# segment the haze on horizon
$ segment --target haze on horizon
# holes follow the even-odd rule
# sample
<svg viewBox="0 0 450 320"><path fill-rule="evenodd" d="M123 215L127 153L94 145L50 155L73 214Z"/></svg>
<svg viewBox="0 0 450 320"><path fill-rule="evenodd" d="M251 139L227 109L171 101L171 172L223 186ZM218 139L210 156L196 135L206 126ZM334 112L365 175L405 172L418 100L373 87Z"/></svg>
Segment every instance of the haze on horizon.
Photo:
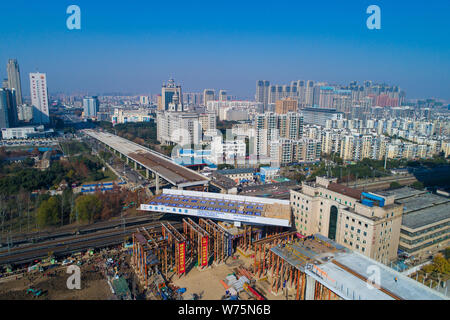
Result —
<svg viewBox="0 0 450 320"><path fill-rule="evenodd" d="M339 1L325 0L315 3L308 1L286 1L276 4L266 1L174 1L169 5L163 2L131 2L124 4L106 1L28 1L0 2L0 78L6 78L6 63L9 58L16 58L20 64L23 94L29 94L28 73L38 70L47 73L49 92L98 94L116 92L143 94L159 93L162 83L172 77L183 86L183 92L200 91L206 88L225 89L232 95L240 97L254 97L256 80L265 79L277 84L284 84L297 79L323 81L336 84L347 84L354 79L360 82L367 80L400 86L406 93L408 99L433 97L450 101L450 21L448 17L450 2L446 0L429 2L407 1ZM81 7L81 30L67 30L66 25L66 9L71 3ZM369 30L366 26L366 7L376 3L381 9L381 30Z"/></svg>

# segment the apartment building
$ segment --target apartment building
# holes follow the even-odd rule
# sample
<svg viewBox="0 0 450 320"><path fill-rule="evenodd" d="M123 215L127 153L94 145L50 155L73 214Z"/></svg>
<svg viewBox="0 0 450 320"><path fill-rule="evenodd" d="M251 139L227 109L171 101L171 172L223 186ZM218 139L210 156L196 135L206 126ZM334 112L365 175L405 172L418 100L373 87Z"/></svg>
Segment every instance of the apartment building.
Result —
<svg viewBox="0 0 450 320"><path fill-rule="evenodd" d="M182 146L190 144L200 144L202 137L202 130L198 113L158 111L157 114L157 140L162 144L167 145L178 144Z"/></svg>

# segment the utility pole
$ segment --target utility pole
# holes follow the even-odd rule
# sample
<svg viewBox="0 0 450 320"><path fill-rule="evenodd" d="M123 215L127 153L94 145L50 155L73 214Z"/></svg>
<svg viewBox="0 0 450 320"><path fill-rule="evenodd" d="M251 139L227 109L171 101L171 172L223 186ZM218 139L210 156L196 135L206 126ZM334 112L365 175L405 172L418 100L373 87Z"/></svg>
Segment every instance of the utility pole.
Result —
<svg viewBox="0 0 450 320"><path fill-rule="evenodd" d="M63 207L63 200L64 202L63 198L63 194L61 194L61 228L63 225L63 210L64 212Z"/></svg>

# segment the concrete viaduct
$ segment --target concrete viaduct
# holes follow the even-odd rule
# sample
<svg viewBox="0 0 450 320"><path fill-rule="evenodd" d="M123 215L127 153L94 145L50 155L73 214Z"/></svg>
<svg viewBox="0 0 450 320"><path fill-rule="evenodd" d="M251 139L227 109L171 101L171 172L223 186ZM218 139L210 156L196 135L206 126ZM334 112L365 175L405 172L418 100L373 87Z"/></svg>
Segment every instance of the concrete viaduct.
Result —
<svg viewBox="0 0 450 320"><path fill-rule="evenodd" d="M136 170L141 169L145 169L147 179L155 178L156 193L158 194L160 190L160 177L180 190L187 189L191 190L206 191L208 186L209 180L208 178L198 173L183 166L176 164L171 158L133 142L113 134L88 129L83 131L86 135L99 141L116 154L125 159L127 164L133 163Z"/></svg>

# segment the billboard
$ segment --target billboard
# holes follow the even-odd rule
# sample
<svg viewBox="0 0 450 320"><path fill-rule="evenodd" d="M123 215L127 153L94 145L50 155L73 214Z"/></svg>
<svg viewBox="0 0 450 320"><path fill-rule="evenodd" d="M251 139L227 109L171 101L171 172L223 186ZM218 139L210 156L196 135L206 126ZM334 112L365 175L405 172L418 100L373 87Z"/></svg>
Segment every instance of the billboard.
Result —
<svg viewBox="0 0 450 320"><path fill-rule="evenodd" d="M178 244L179 258L179 264L178 273L181 274L185 272L185 242L182 242Z"/></svg>
<svg viewBox="0 0 450 320"><path fill-rule="evenodd" d="M208 238L207 236L203 236L201 242L201 266L207 266L208 264Z"/></svg>

